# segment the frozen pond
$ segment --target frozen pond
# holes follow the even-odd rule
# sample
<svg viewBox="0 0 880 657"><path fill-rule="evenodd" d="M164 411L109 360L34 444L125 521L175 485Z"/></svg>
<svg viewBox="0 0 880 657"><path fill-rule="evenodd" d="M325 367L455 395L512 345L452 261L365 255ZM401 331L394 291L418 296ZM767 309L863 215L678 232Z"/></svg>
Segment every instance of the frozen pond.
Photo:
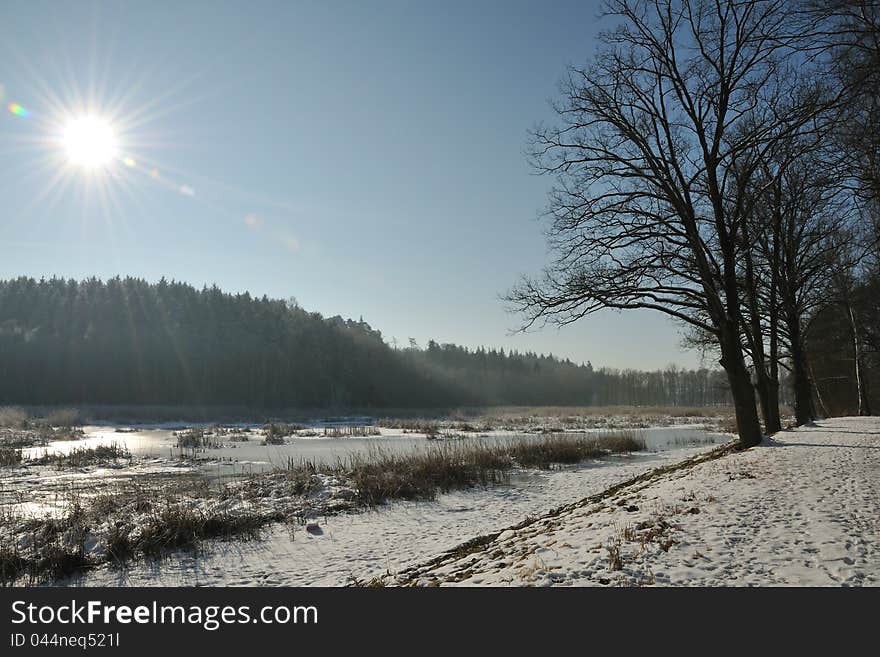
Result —
<svg viewBox="0 0 880 657"><path fill-rule="evenodd" d="M290 462L311 461L321 464L332 464L358 454L366 455L372 452L404 453L440 443L460 440L486 442L542 439L542 434L495 431L433 441L418 433L404 433L398 429L379 428L381 435L366 437L343 437L339 438L286 436L282 445L264 445L264 434L256 427L247 427L246 440L233 440L226 436L218 438L222 446L195 450L178 448L175 428L137 428L110 426L84 426L85 437L79 440L50 442L49 445L24 449L24 458L35 458L45 453L62 452L111 444L124 445L134 456L164 458L175 458L182 455L194 455L209 462L204 468L207 474L224 474L233 470L258 472L286 466ZM700 425L626 430L645 441L649 452L662 452L689 447L724 443L731 436L708 432ZM577 433L601 435L609 432L602 430L588 430Z"/></svg>

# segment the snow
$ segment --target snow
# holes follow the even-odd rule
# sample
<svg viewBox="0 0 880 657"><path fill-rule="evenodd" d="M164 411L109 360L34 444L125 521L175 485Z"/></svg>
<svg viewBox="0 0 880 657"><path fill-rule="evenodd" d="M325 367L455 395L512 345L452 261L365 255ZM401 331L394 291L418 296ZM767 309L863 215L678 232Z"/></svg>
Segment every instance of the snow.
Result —
<svg viewBox="0 0 880 657"><path fill-rule="evenodd" d="M311 534L301 525L273 525L264 539L246 542L206 541L195 555L180 551L159 562L140 561L123 568L104 566L61 584L88 586L266 586L270 585L301 586L311 585L338 586L349 584L352 576L363 581L391 572L395 573L455 546L475 535L496 530L529 515L538 515L562 503L571 502L652 469L710 449L706 446L607 458L577 467L548 472L524 472L514 476L511 485L457 492L440 496L436 502L398 502L367 511L319 518L321 534Z"/></svg>
<svg viewBox="0 0 880 657"><path fill-rule="evenodd" d="M104 565L57 584L94 586L228 586L311 585L336 586L379 579L386 585L542 586L647 585L782 585L823 586L880 585L880 418L835 418L778 434L754 449L715 456L713 444L617 457L548 472L517 472L509 485L442 494L435 502L400 502L365 511L318 518L320 531L308 532L303 524L270 525L262 539L247 541L205 541L195 553L180 551L157 561L134 561L124 568ZM476 537L485 537L476 548L453 550Z"/></svg>
<svg viewBox="0 0 880 657"><path fill-rule="evenodd" d="M821 586L880 585L880 418L833 418L791 431L782 432L758 446L626 487L598 502L580 504L558 515L548 515L525 527L504 532L476 552L460 557L450 557L387 579L389 583L480 585L688 585L705 586L780 585ZM619 570L611 556L619 550Z"/></svg>

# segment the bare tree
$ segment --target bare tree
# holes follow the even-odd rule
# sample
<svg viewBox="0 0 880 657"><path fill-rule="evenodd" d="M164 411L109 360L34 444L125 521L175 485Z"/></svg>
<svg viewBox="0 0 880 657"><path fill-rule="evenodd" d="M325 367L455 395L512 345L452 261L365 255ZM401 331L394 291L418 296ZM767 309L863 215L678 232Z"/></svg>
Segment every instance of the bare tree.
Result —
<svg viewBox="0 0 880 657"><path fill-rule="evenodd" d="M731 166L735 173L728 198L730 208L743 207L744 220L740 222L740 285L742 292L741 327L744 349L751 359L755 378L755 383L766 432L771 435L781 430L781 419L779 409L779 289L777 271L780 261L778 249L770 253L762 253L760 246L764 235L769 231L774 235L774 246L777 242L778 217L766 212L768 194L772 199L777 188L776 181L767 176L767 160L778 156L780 148L786 145L785 140L779 140L774 152L757 151L746 154L743 158L744 162L734 161Z"/></svg>
<svg viewBox="0 0 880 657"><path fill-rule="evenodd" d="M858 415L872 415L865 374L866 338L870 344L870 331L863 327L857 308L863 304L859 303L860 289L860 271L866 263L870 245L858 237L857 226L841 230L836 236L833 260L830 264L831 298L840 310L848 327L851 341L853 366L852 377L855 386Z"/></svg>
<svg viewBox="0 0 880 657"><path fill-rule="evenodd" d="M771 181L769 193L765 195L761 210L766 215L765 230L760 233L757 248L768 264L767 271L778 291L775 301L781 319L780 334L787 347L794 391L796 424L803 424L814 418L813 403L813 387L806 350L806 335L817 312L829 303L834 259L839 251L836 238L852 221L847 194L843 194L834 170L813 151L807 151L792 160L766 162L765 173Z"/></svg>
<svg viewBox="0 0 880 657"><path fill-rule="evenodd" d="M525 328L539 321L569 323L600 309L654 309L714 336L734 400L741 444L754 445L762 439L753 388L741 345L742 324L738 264L742 251L741 228L748 215L745 196L730 199L733 176L751 176L764 153L771 151L777 141L806 128L814 116L815 98L802 96L804 88L794 71L784 68L792 37L787 3L782 0L613 0L606 3L606 13L619 27L601 36L605 48L589 67L571 70L556 109L562 125L534 131L533 158L538 171L558 176L550 198L548 239L555 258L539 279L525 279L507 295L514 309L525 314ZM750 165L733 165L750 153Z"/></svg>

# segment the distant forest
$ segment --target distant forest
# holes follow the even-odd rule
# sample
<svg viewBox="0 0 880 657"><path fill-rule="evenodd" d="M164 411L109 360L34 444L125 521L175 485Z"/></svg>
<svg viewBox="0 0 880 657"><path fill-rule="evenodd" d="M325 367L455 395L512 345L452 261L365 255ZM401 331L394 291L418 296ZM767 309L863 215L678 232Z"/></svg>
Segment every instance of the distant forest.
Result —
<svg viewBox="0 0 880 657"><path fill-rule="evenodd" d="M303 408L439 408L463 405L663 405L700 406L731 403L725 377L720 370L671 368L654 372L600 369L551 356L429 342L425 347L392 348L368 323L310 313L292 302L242 294L228 294L215 287L199 289L184 283L162 280L155 284L135 278L72 280L19 278L0 282L0 404L163 405L231 405L262 409Z"/></svg>

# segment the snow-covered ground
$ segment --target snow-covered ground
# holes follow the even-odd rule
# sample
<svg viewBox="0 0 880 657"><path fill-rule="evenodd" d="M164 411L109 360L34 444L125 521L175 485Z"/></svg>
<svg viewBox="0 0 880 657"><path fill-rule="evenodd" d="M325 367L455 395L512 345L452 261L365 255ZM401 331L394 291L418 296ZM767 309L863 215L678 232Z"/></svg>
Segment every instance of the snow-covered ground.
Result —
<svg viewBox="0 0 880 657"><path fill-rule="evenodd" d="M880 585L880 418L850 418L825 419L811 426L783 432L755 448L731 454L633 484L595 501L585 500L558 514L549 514L519 529L505 531L472 553L442 556L429 564L387 577L386 583L482 585L726 585L801 585L805 586Z"/></svg>
<svg viewBox="0 0 880 657"><path fill-rule="evenodd" d="M498 530L523 517L536 516L662 464L674 462L730 439L730 435L711 432L716 417L689 416L660 418L656 427L626 429L645 442L645 451L548 470L516 469L506 484L442 494L435 502L395 502L368 511L351 501L356 492L346 482L333 482L320 474L321 485L304 492L285 476L286 464L305 462L333 465L356 455L367 459L384 454L421 451L448 441L478 444L544 441L548 431L601 437L608 433L603 416L519 416L508 425L417 420L414 426L379 427L371 425L319 422L303 426L277 425L281 440L269 442L269 427L204 425L191 430L181 425L93 425L66 432L54 431L49 439L20 449L21 461L0 467L0 545L27 552L54 545L86 555L86 574L59 584L242 584L340 585L403 570L476 535ZM129 560L123 569L107 564L111 538L125 533L138 539L140 530L154 520L162 503L197 513L238 513L286 519L266 527L260 540L201 540L197 552L175 551L160 560ZM322 530L309 533L296 522L317 516ZM643 424L643 418L620 417L612 425ZM39 574L26 576L19 584L46 582ZM178 439L197 440L198 447L178 447Z"/></svg>
<svg viewBox="0 0 880 657"><path fill-rule="evenodd" d="M261 540L205 540L196 552L176 551L159 560L134 560L123 568L106 564L57 585L210 585L344 585L352 582L433 585L880 585L880 418L835 418L777 435L754 449L715 456L716 444L701 444L690 428L672 439L660 432L657 451L612 457L554 471L516 471L508 485L443 494L434 502L395 502L372 510L319 518L320 530L308 533L302 525L277 523L268 527ZM161 459L171 434L98 435L87 430L87 440L144 439L146 452L126 468L53 474L64 486L72 478L162 477L209 475L204 466ZM46 474L31 467L12 468L0 487L8 492L51 490ZM304 450L323 443L349 446L349 440L288 440L284 450ZM408 446L413 437L383 432L378 441Z"/></svg>
<svg viewBox="0 0 880 657"><path fill-rule="evenodd" d="M351 576L363 581L391 572L395 573L453 547L475 535L499 529L527 516L541 514L556 506L575 501L644 472L708 450L710 445L653 453L611 457L576 467L547 472L532 471L514 475L510 485L457 492L440 496L436 502L403 502L384 505L375 510L319 518L321 528L318 534L309 533L300 525L273 525L261 541L205 541L196 554L177 552L160 561L140 561L123 568L107 565L58 584L95 586L226 586L311 585L340 586L351 582Z"/></svg>

